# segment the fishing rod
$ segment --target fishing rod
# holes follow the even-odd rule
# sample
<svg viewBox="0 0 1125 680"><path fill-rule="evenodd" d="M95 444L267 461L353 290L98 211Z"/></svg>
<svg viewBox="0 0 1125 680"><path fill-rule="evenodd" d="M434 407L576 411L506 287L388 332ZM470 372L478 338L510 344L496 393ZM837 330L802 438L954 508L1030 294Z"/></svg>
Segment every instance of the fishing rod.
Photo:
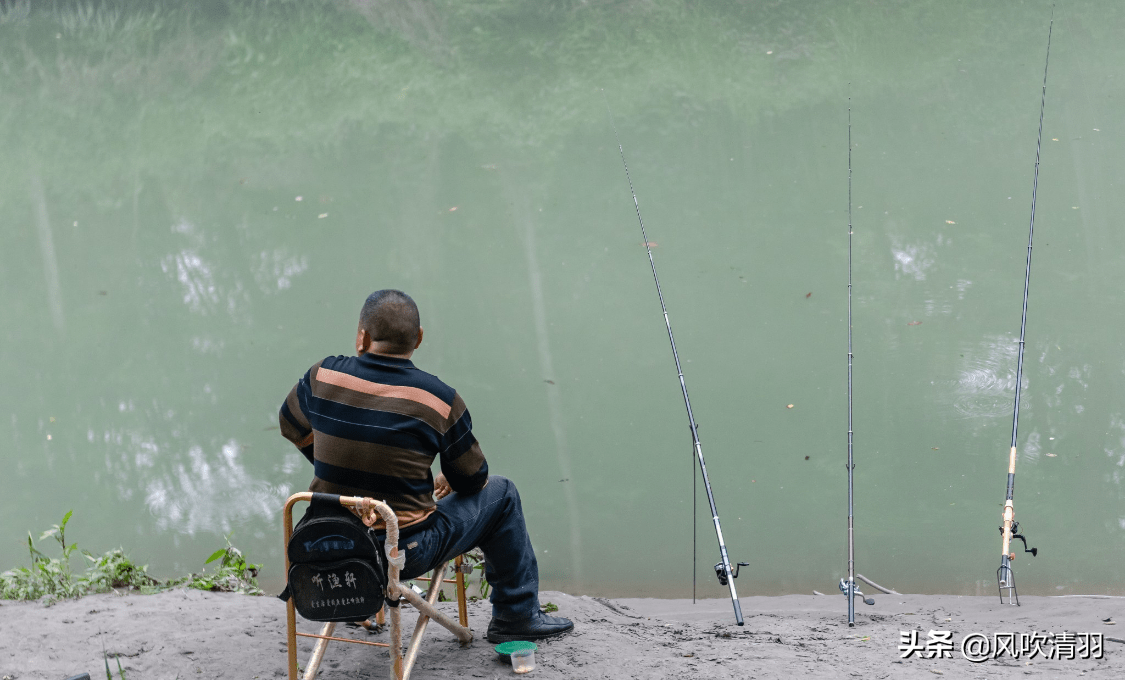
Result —
<svg viewBox="0 0 1125 680"><path fill-rule="evenodd" d="M1053 30L1053 7L1049 29L1041 99L1041 106L1034 175L1023 297L1020 337L1019 341L1013 417L1005 502L1000 530L1002 534L1002 552L1001 563L996 573L1001 604L1004 600L1004 591L1008 590L1008 603L1019 606L1018 595L1011 564L1015 557L1014 552L1009 553L1010 543L1014 538L1023 541L1025 553L1031 553L1033 557L1037 555L1037 548L1028 548L1026 538L1019 533L1019 524L1014 519L1014 508L1013 504L1018 425L1023 363L1025 350L1025 335L1028 305L1028 297L1038 182L1045 103L1045 97L1051 38Z"/></svg>
<svg viewBox="0 0 1125 680"><path fill-rule="evenodd" d="M851 130L851 101L849 96L848 117L848 352L847 389L847 466L848 504L848 580L841 579L840 590L846 596L848 625L853 628L855 624L854 596L862 597L866 605L874 605L874 599L864 597L855 584L854 550L853 481L854 473L853 444L853 368L852 321L852 237L853 233L852 216L852 153Z"/></svg>
<svg viewBox="0 0 1125 680"><path fill-rule="evenodd" d="M742 561L732 569L723 535L711 485L709 479L698 433L698 425L694 418L686 385L655 266L650 243L647 238L636 194L632 183L620 138L606 97L603 89L607 111L618 143L620 153L651 267L666 326L686 408L693 444L694 457L697 459L705 488L718 541L721 561L715 565L714 569L720 584L729 588L737 626L744 626L744 621L734 582L738 575L738 568L750 565Z"/></svg>

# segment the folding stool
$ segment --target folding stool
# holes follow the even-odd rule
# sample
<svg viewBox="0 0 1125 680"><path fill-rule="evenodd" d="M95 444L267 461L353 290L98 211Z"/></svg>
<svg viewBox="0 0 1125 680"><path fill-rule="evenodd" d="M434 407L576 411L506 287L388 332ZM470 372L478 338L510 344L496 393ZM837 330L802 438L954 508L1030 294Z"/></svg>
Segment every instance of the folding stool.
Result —
<svg viewBox="0 0 1125 680"><path fill-rule="evenodd" d="M299 671L296 642L298 636L316 638L316 643L305 670L304 680L314 680L329 641L334 641L390 648L391 662L390 677L394 680L407 680L414 666L424 632L431 618L454 634L463 647L469 645L474 637L467 627L467 608L465 594L465 572L460 555L455 560L456 575L454 579L444 579L447 563L443 563L433 570L425 600L412 589L399 581L400 570L406 561L398 549L398 521L392 509L385 503L371 498L338 496L340 506L357 510L367 527L373 525L377 519L376 514L384 520L386 527L385 549L388 560L388 582L385 595L389 601L397 602L403 599L419 611L419 617L405 655L402 654L400 608L384 606L377 619L381 624L385 610L390 609L390 643L366 641L333 636L336 622L325 623L319 634L297 633L296 628L296 610L292 597L287 602L287 630L288 680L297 680ZM293 532L293 507L298 501L312 501L312 492L300 492L289 497L284 507L283 518L283 530L285 545L285 572L288 579L289 567L288 544ZM433 607L443 583L456 583L459 615L459 623Z"/></svg>

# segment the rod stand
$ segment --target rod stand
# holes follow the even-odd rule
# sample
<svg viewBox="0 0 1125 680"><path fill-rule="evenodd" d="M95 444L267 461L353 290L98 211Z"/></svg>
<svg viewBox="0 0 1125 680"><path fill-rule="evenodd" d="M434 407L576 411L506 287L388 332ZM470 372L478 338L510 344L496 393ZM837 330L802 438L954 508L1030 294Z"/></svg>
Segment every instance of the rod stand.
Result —
<svg viewBox="0 0 1125 680"><path fill-rule="evenodd" d="M1004 604L1004 590L1008 591L1008 604L1018 606L1020 606L1014 577L1014 573L1011 568L1011 555L1003 555L1001 565L997 570L997 578L999 595L1002 604Z"/></svg>

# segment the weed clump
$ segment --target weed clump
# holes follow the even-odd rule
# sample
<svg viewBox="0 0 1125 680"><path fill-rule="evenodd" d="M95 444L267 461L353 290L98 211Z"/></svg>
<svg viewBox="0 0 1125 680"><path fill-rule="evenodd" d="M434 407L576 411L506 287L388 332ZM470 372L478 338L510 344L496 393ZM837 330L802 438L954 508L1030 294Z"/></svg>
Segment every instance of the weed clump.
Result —
<svg viewBox="0 0 1125 680"><path fill-rule="evenodd" d="M76 543L67 543L65 533L73 511L68 511L62 520L40 535L38 542L53 538L59 545L61 557L49 557L37 548L30 532L26 541L32 563L30 567L19 567L0 573L0 599L21 600L40 600L48 606L59 600L77 598L85 595L123 589L152 593L176 587L185 587L208 591L262 595L256 579L260 565L247 562L241 551L231 544L229 534L226 538L226 547L218 550L205 561L205 566L219 560L217 568L211 573L204 572L167 580L156 579L147 573L147 565L137 565L119 548L98 555L79 549ZM70 565L75 552L80 552L89 563L83 573L75 574Z"/></svg>
<svg viewBox="0 0 1125 680"><path fill-rule="evenodd" d="M229 534L226 538L227 546L215 552L205 561L205 565L221 560L216 571L210 574L193 574L180 580L176 585L182 584L195 589L217 592L230 592L262 596L263 592L258 586L256 579L261 565L247 562L240 550L231 544Z"/></svg>

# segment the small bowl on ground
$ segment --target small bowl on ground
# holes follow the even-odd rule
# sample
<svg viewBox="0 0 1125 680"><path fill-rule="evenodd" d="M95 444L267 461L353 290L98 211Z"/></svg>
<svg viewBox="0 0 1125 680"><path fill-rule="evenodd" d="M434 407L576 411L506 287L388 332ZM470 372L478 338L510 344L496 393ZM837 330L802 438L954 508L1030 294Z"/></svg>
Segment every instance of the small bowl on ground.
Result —
<svg viewBox="0 0 1125 680"><path fill-rule="evenodd" d="M526 648L513 651L510 656L513 671L517 674L523 674L528 673L535 669L535 650L530 648Z"/></svg>
<svg viewBox="0 0 1125 680"><path fill-rule="evenodd" d="M503 663L512 664L512 654L520 650L529 650L533 652L537 650L537 645L529 641L510 641L496 645L494 649Z"/></svg>

